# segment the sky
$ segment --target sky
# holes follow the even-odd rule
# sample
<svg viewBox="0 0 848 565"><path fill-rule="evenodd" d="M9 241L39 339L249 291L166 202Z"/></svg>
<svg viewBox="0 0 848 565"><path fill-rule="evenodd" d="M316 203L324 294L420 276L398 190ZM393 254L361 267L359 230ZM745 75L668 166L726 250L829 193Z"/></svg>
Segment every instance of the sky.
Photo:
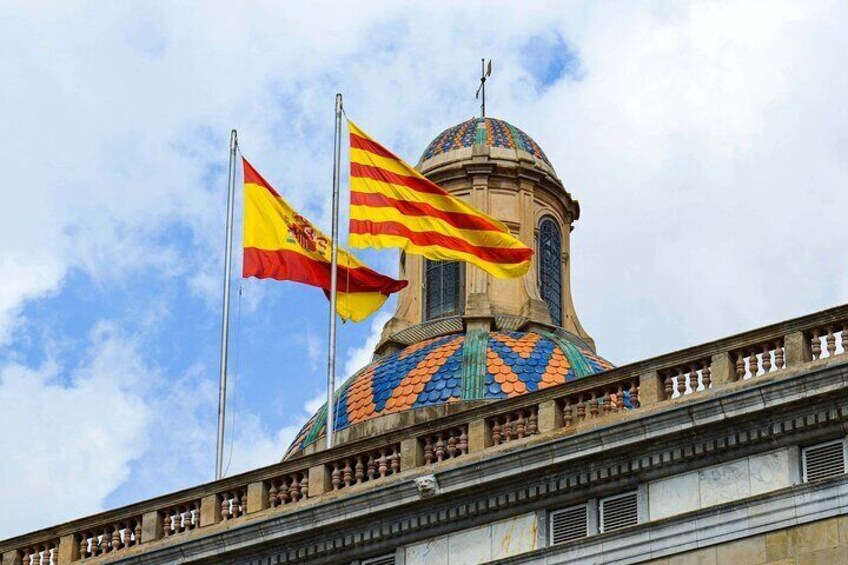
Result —
<svg viewBox="0 0 848 565"><path fill-rule="evenodd" d="M487 114L507 120L527 132L541 145L582 211L571 238L572 285L577 312L604 357L619 365L847 302L848 296L848 103L848 3L835 1L781 2L427 2L50 2L7 0L0 4L0 188L0 447L0 499L17 501L15 513L0 513L0 539L207 481L214 477L218 365L229 131L237 127L243 154L307 217L329 230L334 94L343 92L347 114L364 129L413 164L438 132L475 115L480 57L493 58L494 73L487 85ZM225 464L228 475L278 461L299 427L321 405L325 385L328 311L322 291L298 284L234 279L230 388ZM340 327L339 372L347 376L367 362L393 301L370 320ZM397 274L395 251L365 251L357 254L380 272Z"/></svg>

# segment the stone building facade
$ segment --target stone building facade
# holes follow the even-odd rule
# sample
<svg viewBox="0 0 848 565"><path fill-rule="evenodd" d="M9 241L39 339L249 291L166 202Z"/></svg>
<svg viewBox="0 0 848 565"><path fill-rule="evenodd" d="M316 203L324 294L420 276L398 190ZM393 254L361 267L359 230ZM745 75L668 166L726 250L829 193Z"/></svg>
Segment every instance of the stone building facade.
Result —
<svg viewBox="0 0 848 565"><path fill-rule="evenodd" d="M310 418L280 463L0 542L0 565L94 563L301 563L371 565L451 565L489 563L596 563L721 564L848 563L848 306L841 306L619 367L603 359L578 319L570 287L570 234L579 216L579 206L565 188L541 148L527 134L504 121L489 118L468 120L443 132L428 146L418 166L427 176L501 220L536 252L534 268L522 279L499 281L472 267L401 255L401 272L410 282L383 334L372 363L348 379L337 394L337 445L324 450L325 408Z"/></svg>

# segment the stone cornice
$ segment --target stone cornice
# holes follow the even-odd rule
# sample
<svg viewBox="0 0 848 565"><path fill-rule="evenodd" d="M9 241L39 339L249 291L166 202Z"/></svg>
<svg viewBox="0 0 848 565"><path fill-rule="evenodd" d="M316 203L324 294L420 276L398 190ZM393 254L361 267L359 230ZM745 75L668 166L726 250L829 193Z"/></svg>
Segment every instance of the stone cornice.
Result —
<svg viewBox="0 0 848 565"><path fill-rule="evenodd" d="M845 435L848 416L848 370L845 365L834 365L716 396L693 404L675 406L652 416L630 418L588 431L508 445L504 450L400 475L383 483L361 485L346 496L325 500L287 512L258 516L252 522L156 549L155 542L142 555L145 563L201 561L213 557L220 562L224 553L238 551L238 562L272 553L284 562L331 560L334 551L388 543L397 544L431 535L446 524L473 523L475 517L485 515L490 520L505 514L523 512L560 501L583 499L639 481L748 454L798 442L813 436L819 439ZM420 502L412 477L434 472L442 489L439 498ZM320 540L302 539L309 532L319 533ZM122 562L141 562L128 554Z"/></svg>

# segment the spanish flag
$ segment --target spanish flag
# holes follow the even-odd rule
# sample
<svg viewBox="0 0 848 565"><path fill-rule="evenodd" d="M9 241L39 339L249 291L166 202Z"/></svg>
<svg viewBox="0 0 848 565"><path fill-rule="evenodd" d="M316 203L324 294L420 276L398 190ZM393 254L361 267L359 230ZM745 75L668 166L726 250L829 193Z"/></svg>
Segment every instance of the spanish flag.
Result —
<svg viewBox="0 0 848 565"><path fill-rule="evenodd" d="M350 184L351 194L349 239L351 247L366 248L398 247L412 254L419 254L434 260L455 260L469 262L498 278L520 277L528 271L533 251L512 235L504 224L477 210L462 200L449 194L371 138L352 122L348 121L350 133Z"/></svg>
<svg viewBox="0 0 848 565"><path fill-rule="evenodd" d="M244 176L244 194L243 277L269 278L294 281L322 288L329 294L331 271L331 241L289 205L253 167L247 160L243 158ZM389 295L407 286L407 281L393 279L373 271L347 252L339 248L337 282L337 313L345 320L362 321L381 307Z"/></svg>

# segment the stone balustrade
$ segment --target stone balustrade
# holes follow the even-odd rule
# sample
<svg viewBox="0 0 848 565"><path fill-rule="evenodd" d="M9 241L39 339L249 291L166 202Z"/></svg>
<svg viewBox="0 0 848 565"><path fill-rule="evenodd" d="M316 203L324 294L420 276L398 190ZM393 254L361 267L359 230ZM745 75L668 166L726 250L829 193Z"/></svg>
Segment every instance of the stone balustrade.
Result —
<svg viewBox="0 0 848 565"><path fill-rule="evenodd" d="M398 473L401 467L400 454L400 445L391 445L386 447L355 455L331 462L327 466L330 470L330 480L333 490L338 490Z"/></svg>
<svg viewBox="0 0 848 565"><path fill-rule="evenodd" d="M58 562L58 540L54 540L44 543L28 547L21 551L21 563L24 565L56 565Z"/></svg>
<svg viewBox="0 0 848 565"><path fill-rule="evenodd" d="M637 376L586 391L566 396L558 400L559 408L561 412L562 426L567 427L607 415L611 413L620 413L639 408L639 380Z"/></svg>
<svg viewBox="0 0 848 565"><path fill-rule="evenodd" d="M487 429L489 430L491 441L491 445L499 445L530 436L535 435L539 433L538 422L538 406L530 406L512 411L500 414L487 419Z"/></svg>
<svg viewBox="0 0 848 565"><path fill-rule="evenodd" d="M88 530L78 536L78 553L80 561L111 553L120 551L141 543L142 537L142 523L140 515L135 517Z"/></svg>
<svg viewBox="0 0 848 565"><path fill-rule="evenodd" d="M441 462L448 459L454 459L462 456L468 453L468 442L467 425L463 425L426 435L420 439L422 447L423 461L423 465L429 465Z"/></svg>
<svg viewBox="0 0 848 565"><path fill-rule="evenodd" d="M754 386L766 378L779 378L812 365L848 362L848 304L617 368L604 373L493 403L480 403L447 413L437 419L362 435L360 439L207 484L0 542L0 565L63 565L79 560L108 559L110 555L134 555L167 539L255 514L284 512L330 492L353 490L360 484L388 480L402 472L438 473L440 465L460 464L476 452L520 441L533 442L565 427L581 425L602 426L635 410L644 415L667 404L694 401L733 387Z"/></svg>
<svg viewBox="0 0 848 565"><path fill-rule="evenodd" d="M309 496L308 487L308 476L306 472L295 472L271 479L267 482L268 494L268 507L275 508L279 506L295 503L301 500L305 500Z"/></svg>

